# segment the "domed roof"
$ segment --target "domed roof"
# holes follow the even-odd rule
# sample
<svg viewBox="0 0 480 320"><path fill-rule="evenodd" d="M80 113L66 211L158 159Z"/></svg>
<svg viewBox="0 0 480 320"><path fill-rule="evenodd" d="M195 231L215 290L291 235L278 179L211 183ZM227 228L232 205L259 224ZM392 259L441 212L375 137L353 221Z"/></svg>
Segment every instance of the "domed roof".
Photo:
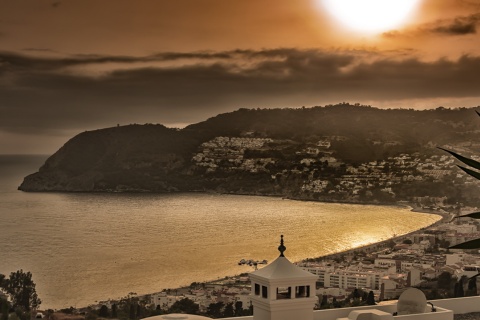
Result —
<svg viewBox="0 0 480 320"><path fill-rule="evenodd" d="M286 280L303 279L315 279L319 277L315 275L298 267L292 263L284 256L277 257L277 259L267 266L252 273L250 275L272 280L282 279Z"/></svg>
<svg viewBox="0 0 480 320"><path fill-rule="evenodd" d="M151 320L207 320L205 319L211 320L211 318L206 317L197 315L185 314L165 314L167 315L162 315L150 317L142 319L142 320L146 319Z"/></svg>

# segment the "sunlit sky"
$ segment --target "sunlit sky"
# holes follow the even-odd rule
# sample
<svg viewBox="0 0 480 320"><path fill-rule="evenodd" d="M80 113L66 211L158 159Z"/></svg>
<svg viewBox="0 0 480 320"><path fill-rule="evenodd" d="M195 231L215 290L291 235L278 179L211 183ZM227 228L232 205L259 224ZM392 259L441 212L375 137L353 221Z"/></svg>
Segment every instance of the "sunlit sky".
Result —
<svg viewBox="0 0 480 320"><path fill-rule="evenodd" d="M34 0L0 1L0 153L29 153L52 154L74 135L83 131L132 123L160 123L177 128L204 120L217 114L243 108L300 107L346 102L368 104L381 108L402 108L471 107L480 105L480 0L140 0Z"/></svg>

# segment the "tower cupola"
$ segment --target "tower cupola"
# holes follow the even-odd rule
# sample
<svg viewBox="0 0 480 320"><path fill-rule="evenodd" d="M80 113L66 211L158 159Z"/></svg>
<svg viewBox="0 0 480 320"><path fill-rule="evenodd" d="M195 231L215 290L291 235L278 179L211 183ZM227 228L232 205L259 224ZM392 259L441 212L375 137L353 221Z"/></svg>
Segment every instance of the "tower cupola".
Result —
<svg viewBox="0 0 480 320"><path fill-rule="evenodd" d="M253 306L254 320L313 320L313 309L317 300L315 292L317 276L298 267L292 263L285 257L284 253L286 250L282 234L279 248L280 256L269 265L250 274L252 289L251 298Z"/></svg>

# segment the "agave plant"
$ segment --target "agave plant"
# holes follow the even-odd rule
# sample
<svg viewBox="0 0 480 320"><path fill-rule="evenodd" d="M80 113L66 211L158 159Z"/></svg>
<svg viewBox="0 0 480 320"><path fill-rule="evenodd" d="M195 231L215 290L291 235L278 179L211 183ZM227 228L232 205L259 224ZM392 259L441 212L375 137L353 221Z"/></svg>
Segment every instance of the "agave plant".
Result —
<svg viewBox="0 0 480 320"><path fill-rule="evenodd" d="M439 149L446 151L465 164L475 169L480 170L480 162L474 160L469 158L467 158L452 151L439 147ZM461 169L468 174L477 179L480 180L480 172L461 166L457 166Z"/></svg>
<svg viewBox="0 0 480 320"><path fill-rule="evenodd" d="M471 169L480 170L480 162L463 156L459 154L449 150L439 147L439 149L446 151L464 164L471 168L469 168L458 165L458 167L469 175L480 181L480 172ZM480 238L469 241L465 242L449 247L449 249L480 249ZM480 219L480 212L474 212L469 214L457 217L459 218L464 217L468 217L476 219ZM480 114L478 111L475 112L480 116Z"/></svg>

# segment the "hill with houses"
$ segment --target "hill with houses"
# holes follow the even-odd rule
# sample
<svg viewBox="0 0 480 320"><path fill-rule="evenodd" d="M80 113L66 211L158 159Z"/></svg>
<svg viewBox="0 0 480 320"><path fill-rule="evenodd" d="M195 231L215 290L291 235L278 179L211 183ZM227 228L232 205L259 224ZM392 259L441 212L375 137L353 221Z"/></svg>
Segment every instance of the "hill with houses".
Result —
<svg viewBox="0 0 480 320"><path fill-rule="evenodd" d="M479 154L480 120L472 108L422 110L404 109L379 109L372 107L344 103L321 107L290 109L243 109L219 115L202 122L190 125L182 129L168 128L160 124L128 125L83 132L74 137L48 159L39 171L26 177L18 189L25 191L100 192L212 192L280 196L298 199L364 203L391 203L402 201L434 206L444 203L473 203L478 189L475 181L458 170L452 157L436 147L446 147L467 156Z"/></svg>

